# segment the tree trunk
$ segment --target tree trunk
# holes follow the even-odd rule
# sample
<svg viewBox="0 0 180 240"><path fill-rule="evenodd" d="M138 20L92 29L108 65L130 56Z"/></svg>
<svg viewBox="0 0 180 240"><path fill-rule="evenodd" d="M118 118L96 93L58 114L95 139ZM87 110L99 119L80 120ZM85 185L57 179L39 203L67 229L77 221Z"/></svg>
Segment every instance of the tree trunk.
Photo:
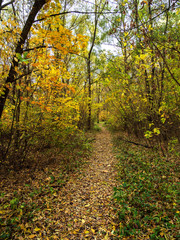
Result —
<svg viewBox="0 0 180 240"><path fill-rule="evenodd" d="M92 92L91 89L92 85L91 76L91 56L93 48L94 48L96 36L97 31L98 17L97 12L96 14L97 9L97 5L96 4L95 11L95 18L94 31L93 35L92 42L88 55L87 62L87 70L88 86L88 99L89 97L88 102L88 120L87 125L88 123L87 127L89 131L91 128L91 96Z"/></svg>
<svg viewBox="0 0 180 240"><path fill-rule="evenodd" d="M92 129L91 128L91 97L92 93L91 88L92 83L91 80L91 62L89 57L87 60L87 65L88 81L88 124L87 122L88 126L88 130Z"/></svg>

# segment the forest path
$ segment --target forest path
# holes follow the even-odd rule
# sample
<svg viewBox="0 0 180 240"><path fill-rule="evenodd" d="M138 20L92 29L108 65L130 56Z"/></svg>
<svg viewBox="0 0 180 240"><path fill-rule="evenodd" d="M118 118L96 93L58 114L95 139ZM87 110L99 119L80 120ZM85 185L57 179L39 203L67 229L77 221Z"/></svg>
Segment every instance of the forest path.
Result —
<svg viewBox="0 0 180 240"><path fill-rule="evenodd" d="M112 146L110 133L102 126L102 131L97 133L95 142L93 144L93 152L86 166L86 169L82 170L81 174L78 174L71 178L66 185L61 191L58 197L55 198L56 204L53 215L51 211L50 221L54 223L53 229L56 229L54 234L58 237L57 239L69 240L74 239L80 240L87 239L105 240L112 239L116 239L113 234L113 230L115 225L114 221L116 217L113 210L112 199L113 189L116 185L116 179L115 162L116 160L112 152Z"/></svg>

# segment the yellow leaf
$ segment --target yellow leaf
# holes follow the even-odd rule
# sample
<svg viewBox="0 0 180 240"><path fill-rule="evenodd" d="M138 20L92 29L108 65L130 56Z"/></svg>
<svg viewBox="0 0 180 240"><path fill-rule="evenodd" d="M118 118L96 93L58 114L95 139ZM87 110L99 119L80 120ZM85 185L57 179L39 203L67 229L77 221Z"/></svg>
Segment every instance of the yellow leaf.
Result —
<svg viewBox="0 0 180 240"><path fill-rule="evenodd" d="M14 59L17 63L18 61L18 60L15 56Z"/></svg>
<svg viewBox="0 0 180 240"><path fill-rule="evenodd" d="M2 210L1 212L0 210L0 214L6 214L8 212L6 210Z"/></svg>
<svg viewBox="0 0 180 240"><path fill-rule="evenodd" d="M95 233L95 231L92 227L91 230L94 235Z"/></svg>
<svg viewBox="0 0 180 240"><path fill-rule="evenodd" d="M41 231L41 229L36 227L34 230L34 231L39 232L37 231Z"/></svg>
<svg viewBox="0 0 180 240"><path fill-rule="evenodd" d="M20 85L17 84L16 86L17 90L20 90L21 89Z"/></svg>
<svg viewBox="0 0 180 240"><path fill-rule="evenodd" d="M112 222L110 223L114 226L118 225L116 224L118 223Z"/></svg>
<svg viewBox="0 0 180 240"><path fill-rule="evenodd" d="M31 235L29 235L28 238L31 239L35 238L37 236L33 234Z"/></svg>
<svg viewBox="0 0 180 240"><path fill-rule="evenodd" d="M108 236L108 232L107 232L104 238L106 240L110 239L109 238Z"/></svg>
<svg viewBox="0 0 180 240"><path fill-rule="evenodd" d="M59 239L59 237L55 235L53 235L51 239L53 238L54 239ZM46 239L48 240L50 238ZM66 240L66 238L63 239ZM67 240L69 240L68 238Z"/></svg>
<svg viewBox="0 0 180 240"><path fill-rule="evenodd" d="M77 229L73 231L73 234L77 234L80 230L81 229Z"/></svg>

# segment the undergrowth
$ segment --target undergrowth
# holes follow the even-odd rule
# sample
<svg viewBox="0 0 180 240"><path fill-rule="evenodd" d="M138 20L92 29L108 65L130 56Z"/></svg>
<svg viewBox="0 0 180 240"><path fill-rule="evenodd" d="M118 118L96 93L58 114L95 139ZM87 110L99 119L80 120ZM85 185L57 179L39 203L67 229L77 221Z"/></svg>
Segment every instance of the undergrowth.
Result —
<svg viewBox="0 0 180 240"><path fill-rule="evenodd" d="M1 203L0 212L0 225L1 229L0 234L0 239L29 239L33 238L34 234L38 234L38 227L33 227L33 222L36 222L36 219L39 218L39 214L43 216L45 210L46 212L48 208L50 213L51 210L49 204L53 198L59 190L64 184L66 180L63 174L58 175L48 170L48 177L44 181L38 182L31 184L26 184L23 186L16 189L12 192L4 191L0 193L0 199ZM42 212L42 214L39 213Z"/></svg>
<svg viewBox="0 0 180 240"><path fill-rule="evenodd" d="M172 156L168 158L163 157L158 153L148 149L149 150L115 139L113 140L118 161L118 176L119 186L114 188L114 198L116 211L118 215L118 227L116 231L120 239L150 239L167 240L180 239L180 235L178 231L179 222L178 197L179 199L178 176L179 176L178 161L177 157Z"/></svg>
<svg viewBox="0 0 180 240"><path fill-rule="evenodd" d="M94 124L93 129L94 131L99 132L102 130L100 126L98 124Z"/></svg>
<svg viewBox="0 0 180 240"><path fill-rule="evenodd" d="M58 157L58 152L53 149L46 149L46 153L45 158L52 156L56 158L55 165L44 165L48 162L43 161L43 169L40 170L30 169L28 173L24 173L25 169L13 174L16 176L21 174L20 178L21 180L14 178L10 175L3 179L0 183L0 239L34 239L37 235L40 239L44 239L38 226L40 219L47 218L51 215L55 206L53 204L59 192L69 179L69 176L75 172L80 171L83 164L89 156L91 149L91 139L87 138L79 139L80 140L73 141L64 149L63 154L61 150Z"/></svg>

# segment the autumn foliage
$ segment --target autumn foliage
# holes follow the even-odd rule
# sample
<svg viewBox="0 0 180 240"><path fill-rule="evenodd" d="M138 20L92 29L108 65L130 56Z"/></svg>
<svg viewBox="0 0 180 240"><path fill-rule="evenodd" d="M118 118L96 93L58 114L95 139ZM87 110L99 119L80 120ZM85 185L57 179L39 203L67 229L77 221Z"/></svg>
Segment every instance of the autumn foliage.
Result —
<svg viewBox="0 0 180 240"><path fill-rule="evenodd" d="M5 16L1 24L1 44L2 48L1 55L1 96L4 97L4 86L8 89L9 93L6 102L1 120L1 155L2 159L1 164L6 164L9 160L13 165L19 164L25 157L29 148L39 144L43 146L49 145L49 147L65 141L65 139L77 132L77 126L79 119L79 106L76 94L76 83L72 79L72 74L69 69L69 61L83 49L87 46L87 37L81 34L73 35L72 31L65 28L60 17L51 18L34 24L24 45L22 54L13 51L19 39L19 34L22 32L20 20L15 17L11 19L11 9L7 19ZM61 11L61 6L58 1L52 2L45 5L38 18L46 17L46 15L50 15L55 7L57 11ZM7 79L11 67L14 67L12 60L16 63L14 76L16 77L13 82L4 83L3 81ZM8 43L9 36L13 36L10 43Z"/></svg>
<svg viewBox="0 0 180 240"><path fill-rule="evenodd" d="M45 220L49 219L46 214L50 210L48 217L58 217L54 213L56 203L64 199L61 208L59 204L58 216L65 210L67 191L64 187L63 197L59 195L60 190L67 184L70 174L74 182L73 171L82 165L89 155L91 144L96 138L93 130L99 132L97 153L92 162L92 166L84 174L89 173L89 177L79 178L75 189L68 195L78 196L77 206L69 196L69 208L74 204L74 214L79 204L88 199L82 199L83 185L81 179L88 185L85 194L96 191L94 205L98 202L99 192L103 192L103 201L97 206L102 214L108 216L110 212L103 211L103 204L110 206L106 201L109 186L114 184L109 166L113 163L110 135L104 127L101 135L102 123L111 130L118 132L113 144L117 154L119 178L117 179L119 186L114 188L114 210L118 219L111 221L109 225L99 229L88 225L83 229L86 220L78 218L79 227L72 230L74 226L66 226L71 232L64 232L62 238L78 234L79 238L99 235L102 240L111 236L115 239L179 239L177 226L179 213L177 209L178 184L178 166L180 134L180 80L179 55L180 51L179 4L178 0L149 0L145 1L131 0L91 0L87 1L63 0L6 1L0 0L0 175L3 180L0 186L4 187L4 192L0 192L2 206L0 210L0 223L3 229L0 239L18 239L21 234L29 239L46 236L56 240L58 235L51 232L53 228L49 222L47 233L41 223L45 235L41 235L40 228L34 222L37 216L43 215ZM17 187L16 183L27 177L27 184ZM85 205L84 213L92 210L89 203ZM74 218L68 210L69 218ZM17 176L11 182L12 176Z"/></svg>

